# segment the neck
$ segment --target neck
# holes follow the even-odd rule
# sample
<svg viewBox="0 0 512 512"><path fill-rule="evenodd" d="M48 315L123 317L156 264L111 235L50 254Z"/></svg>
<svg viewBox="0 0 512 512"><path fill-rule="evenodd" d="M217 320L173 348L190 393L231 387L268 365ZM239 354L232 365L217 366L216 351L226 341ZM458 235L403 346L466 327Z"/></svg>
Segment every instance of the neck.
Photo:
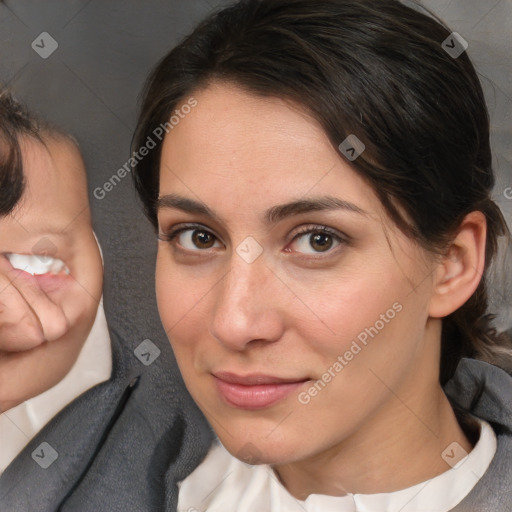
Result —
<svg viewBox="0 0 512 512"><path fill-rule="evenodd" d="M399 389L393 390L388 399L361 428L340 443L323 452L303 460L275 466L274 470L283 484L294 497L303 500L311 494L342 496L348 493L359 494L389 493L410 487L439 475L451 468L441 455L450 444L457 442L469 453L473 447L458 422L454 412L438 380L438 374L433 367L429 369L416 367L403 381ZM430 360L435 361L430 353Z"/></svg>

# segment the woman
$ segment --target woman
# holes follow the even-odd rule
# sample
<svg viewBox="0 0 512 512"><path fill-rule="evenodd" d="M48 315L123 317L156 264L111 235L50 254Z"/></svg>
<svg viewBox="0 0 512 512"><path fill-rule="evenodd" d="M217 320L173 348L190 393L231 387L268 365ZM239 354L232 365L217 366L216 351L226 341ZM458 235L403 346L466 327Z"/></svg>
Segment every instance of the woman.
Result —
<svg viewBox="0 0 512 512"><path fill-rule="evenodd" d="M188 389L219 437L202 464L181 483L179 510L266 511L318 510L411 511L511 510L511 377L492 363L510 368L509 342L494 331L487 310L486 271L496 251L499 237L509 233L502 215L490 196L494 182L489 141L489 121L481 86L465 51L465 41L433 18L393 0L252 0L236 3L207 19L160 62L147 83L135 143L139 148L164 126L167 133L135 170L135 184L160 241L156 269L157 296L160 314Z"/></svg>

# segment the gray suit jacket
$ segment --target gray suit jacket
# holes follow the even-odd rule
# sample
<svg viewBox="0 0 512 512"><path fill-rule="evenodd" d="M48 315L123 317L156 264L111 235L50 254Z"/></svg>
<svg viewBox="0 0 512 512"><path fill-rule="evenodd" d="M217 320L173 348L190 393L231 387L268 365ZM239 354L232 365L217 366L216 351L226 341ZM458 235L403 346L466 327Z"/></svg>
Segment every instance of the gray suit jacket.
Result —
<svg viewBox="0 0 512 512"><path fill-rule="evenodd" d="M447 395L462 408L468 411L473 415L489 422L493 428L497 437L497 451L488 469L470 493L459 505L454 508L452 512L512 512L512 377L504 371L495 366L473 359L463 359L459 365L455 375L448 383L445 388Z"/></svg>
<svg viewBox="0 0 512 512"><path fill-rule="evenodd" d="M44 512L65 511L117 512L176 511L177 495L176 481L183 479L200 462L210 444L211 432L199 411L192 403L179 376L157 360L148 367L139 362L111 328L114 366L111 379L87 391L63 410L40 432L8 467L0 479L0 512Z"/></svg>

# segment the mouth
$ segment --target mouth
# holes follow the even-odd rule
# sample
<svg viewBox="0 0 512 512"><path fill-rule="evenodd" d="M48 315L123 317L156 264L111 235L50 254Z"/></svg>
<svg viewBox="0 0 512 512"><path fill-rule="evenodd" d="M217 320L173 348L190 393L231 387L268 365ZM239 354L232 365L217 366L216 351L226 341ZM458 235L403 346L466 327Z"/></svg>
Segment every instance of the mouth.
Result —
<svg viewBox="0 0 512 512"><path fill-rule="evenodd" d="M221 396L228 405L239 409L252 410L263 409L276 404L284 399L299 388L306 382L310 380L309 378L285 378L262 374L254 374L243 376L228 372L215 372L213 375L218 390Z"/></svg>
<svg viewBox="0 0 512 512"><path fill-rule="evenodd" d="M5 253L4 255L14 269L19 271L21 279L34 279L40 289L46 293L61 293L66 290L72 281L70 270L66 264L60 259L44 255Z"/></svg>
<svg viewBox="0 0 512 512"><path fill-rule="evenodd" d="M55 276L62 275L70 275L70 270L62 260L44 255L6 253L5 256L13 268L24 271L34 276L51 275Z"/></svg>

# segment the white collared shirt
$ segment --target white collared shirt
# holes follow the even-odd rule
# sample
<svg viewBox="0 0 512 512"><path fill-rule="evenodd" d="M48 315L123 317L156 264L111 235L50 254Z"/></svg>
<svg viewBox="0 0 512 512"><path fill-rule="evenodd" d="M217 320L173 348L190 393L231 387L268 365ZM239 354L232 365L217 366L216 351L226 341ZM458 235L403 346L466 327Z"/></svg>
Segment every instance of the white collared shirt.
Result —
<svg viewBox="0 0 512 512"><path fill-rule="evenodd" d="M44 392L0 414L0 475L30 441L54 416L84 392L96 385L109 379L112 371L112 360L111 343L104 311L102 299L101 298L94 323L74 365L66 376L56 385Z"/></svg>
<svg viewBox="0 0 512 512"><path fill-rule="evenodd" d="M268 465L250 466L233 457L218 441L213 445L203 463L181 483L178 505L178 512L367 512L448 512L463 500L470 492L488 468L496 452L497 444L496 436L491 426L486 422L480 420L481 428L479 440L471 452L449 470L427 481L397 492L370 495L352 494L340 497L312 494L304 501L300 501L291 496Z"/></svg>

